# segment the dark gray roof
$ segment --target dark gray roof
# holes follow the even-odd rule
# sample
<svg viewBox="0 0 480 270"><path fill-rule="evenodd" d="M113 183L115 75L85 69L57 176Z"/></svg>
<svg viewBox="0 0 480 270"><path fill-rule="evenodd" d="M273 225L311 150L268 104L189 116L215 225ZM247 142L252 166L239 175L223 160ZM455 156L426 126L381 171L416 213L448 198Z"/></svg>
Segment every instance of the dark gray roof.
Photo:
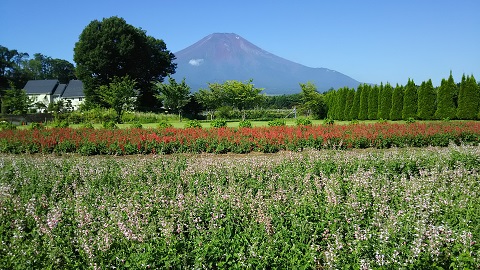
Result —
<svg viewBox="0 0 480 270"><path fill-rule="evenodd" d="M62 97L67 98L79 97L83 97L85 96L83 90L83 82L79 80L71 80L68 84L64 92L63 93Z"/></svg>
<svg viewBox="0 0 480 270"><path fill-rule="evenodd" d="M53 94L59 82L58 80L29 80L26 84L24 88L27 94Z"/></svg>
<svg viewBox="0 0 480 270"><path fill-rule="evenodd" d="M67 85L65 84L59 84L56 89L54 93L54 95L56 95L60 97L61 96L62 96Z"/></svg>

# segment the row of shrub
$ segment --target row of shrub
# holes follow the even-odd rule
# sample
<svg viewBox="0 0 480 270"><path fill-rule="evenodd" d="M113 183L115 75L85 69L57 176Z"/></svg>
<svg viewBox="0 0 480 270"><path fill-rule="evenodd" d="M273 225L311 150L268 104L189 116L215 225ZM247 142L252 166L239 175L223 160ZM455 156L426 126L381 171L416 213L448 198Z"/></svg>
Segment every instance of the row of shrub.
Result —
<svg viewBox="0 0 480 270"><path fill-rule="evenodd" d="M283 150L298 151L305 148L326 149L367 148L371 147L382 148L412 146L416 147L429 146L447 146L452 142L456 144L467 143L478 144L480 140L480 122L441 122L402 124L379 123L373 124L303 126L280 126L245 128L219 128L205 129L194 127L197 123L191 122L193 127L182 129L168 127L156 129L143 129L139 128L119 129L108 127L104 129L80 128L79 129L65 128L36 129L28 130L5 130L0 132L0 152L9 153L79 153L83 155L108 154L119 155L161 153L165 154L190 152L195 153L209 152L218 153L248 153L254 151L269 153Z"/></svg>

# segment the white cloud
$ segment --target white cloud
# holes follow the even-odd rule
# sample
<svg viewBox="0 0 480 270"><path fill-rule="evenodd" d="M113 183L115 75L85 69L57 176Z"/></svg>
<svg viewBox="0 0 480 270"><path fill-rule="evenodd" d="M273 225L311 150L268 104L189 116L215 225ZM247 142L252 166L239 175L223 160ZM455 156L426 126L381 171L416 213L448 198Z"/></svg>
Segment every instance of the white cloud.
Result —
<svg viewBox="0 0 480 270"><path fill-rule="evenodd" d="M191 59L189 62L190 65L195 66L199 66L203 63L204 59Z"/></svg>

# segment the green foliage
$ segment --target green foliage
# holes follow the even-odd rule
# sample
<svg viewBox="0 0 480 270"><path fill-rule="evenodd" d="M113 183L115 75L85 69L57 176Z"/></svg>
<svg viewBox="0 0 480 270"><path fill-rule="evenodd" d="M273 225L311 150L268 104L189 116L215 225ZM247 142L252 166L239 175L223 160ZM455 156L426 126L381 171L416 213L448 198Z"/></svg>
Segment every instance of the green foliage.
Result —
<svg viewBox="0 0 480 270"><path fill-rule="evenodd" d="M336 91L337 92L335 96L335 110L334 119L337 119L342 121L346 119L345 114L345 108L347 104L347 98L349 90L348 87L343 87L345 88L341 88Z"/></svg>
<svg viewBox="0 0 480 270"><path fill-rule="evenodd" d="M64 128L69 127L69 122L65 120L57 120L59 121L55 121L53 124L53 127L58 128Z"/></svg>
<svg viewBox="0 0 480 270"><path fill-rule="evenodd" d="M28 109L32 102L28 97L24 89L18 89L10 82L10 88L4 91L4 93L1 97L1 104L2 108L1 109L2 113L13 114L23 114L27 113Z"/></svg>
<svg viewBox="0 0 480 270"><path fill-rule="evenodd" d="M110 82L108 86L104 85L100 86L99 90L99 94L103 102L115 110L116 114L116 121L121 122L123 112L126 110L132 109L135 101L136 91L135 92L136 82L128 76L121 77L123 78L115 77L113 78L112 82Z"/></svg>
<svg viewBox="0 0 480 270"><path fill-rule="evenodd" d="M322 94L318 93L316 86L310 82L305 83L300 83L301 91L302 89L301 96L301 100L302 104L300 110L304 112L308 115L318 119L326 116L328 110Z"/></svg>
<svg viewBox="0 0 480 270"><path fill-rule="evenodd" d="M476 119L479 112L480 102L480 90L473 75L465 77L463 74L462 79L460 84L460 88L458 96L458 102L457 115L458 119Z"/></svg>
<svg viewBox="0 0 480 270"><path fill-rule="evenodd" d="M175 81L175 79L169 76L168 78L169 84L156 84L161 94L157 97L162 101L163 101L164 107L168 109L178 113L180 120L182 117L182 113L185 107L190 100L190 87L186 83L184 78L180 84Z"/></svg>
<svg viewBox="0 0 480 270"><path fill-rule="evenodd" d="M94 128L93 124L88 122L89 123L83 123L81 126L81 128L88 129L94 129Z"/></svg>
<svg viewBox="0 0 480 270"><path fill-rule="evenodd" d="M166 120L162 120L158 123L157 127L160 128L169 128L173 127L173 125L167 121Z"/></svg>
<svg viewBox="0 0 480 270"><path fill-rule="evenodd" d="M245 110L252 108L262 103L264 96L259 93L264 90L253 85L252 80L246 82L242 82L234 80L229 80L222 84L216 83L209 83L209 89L201 89L195 94L195 98L208 110L214 110L220 107L227 106L238 109L243 112L242 120L245 120Z"/></svg>
<svg viewBox="0 0 480 270"><path fill-rule="evenodd" d="M312 125L312 121L310 119L306 118L299 118L297 119L296 120L296 125L299 126L310 126Z"/></svg>
<svg viewBox="0 0 480 270"><path fill-rule="evenodd" d="M201 121L195 120L190 120L186 122L185 127L186 128L202 128L202 126L200 122Z"/></svg>
<svg viewBox="0 0 480 270"><path fill-rule="evenodd" d="M379 92L380 88L376 85L371 88L370 87L368 98L368 119L373 120L377 119L378 117L378 108Z"/></svg>
<svg viewBox="0 0 480 270"><path fill-rule="evenodd" d="M328 118L324 119L323 124L326 125L334 125L335 121L333 120L335 119Z"/></svg>
<svg viewBox="0 0 480 270"><path fill-rule="evenodd" d="M417 115L418 99L417 92L417 88L413 80L409 79L407 84L405 87L405 92L404 92L402 116L403 119L415 118Z"/></svg>
<svg viewBox="0 0 480 270"><path fill-rule="evenodd" d="M117 126L115 121L107 121L109 122L104 122L103 124L103 128L106 129L112 129L110 130L118 129L118 126Z"/></svg>
<svg viewBox="0 0 480 270"><path fill-rule="evenodd" d="M251 128L252 126L252 125L251 121L247 120L242 120L244 121L240 121L239 124L239 128Z"/></svg>
<svg viewBox="0 0 480 270"><path fill-rule="evenodd" d="M362 84L364 85L360 85L357 91L359 91L361 87L360 100L360 106L358 118L360 120L367 120L368 118L368 99L370 92L371 88L372 87L366 84Z"/></svg>
<svg viewBox="0 0 480 270"><path fill-rule="evenodd" d="M411 124L416 122L415 118L411 117L407 118L405 121L407 122L405 123Z"/></svg>
<svg viewBox="0 0 480 270"><path fill-rule="evenodd" d="M0 131L7 130L14 130L16 129L16 125L12 124L12 123L5 121L0 121Z"/></svg>
<svg viewBox="0 0 480 270"><path fill-rule="evenodd" d="M355 120L359 118L360 106L360 102L362 90L363 86L359 85L356 91L354 89L354 96L353 100L352 105L349 112L349 120ZM348 110L347 108L346 106L346 110Z"/></svg>
<svg viewBox="0 0 480 270"><path fill-rule="evenodd" d="M437 101L437 109L435 113L435 119L441 119L445 118L456 119L456 106L455 101L458 97L458 90L453 78L452 73L450 73L448 80L442 79L441 84L438 90Z"/></svg>
<svg viewBox="0 0 480 270"><path fill-rule="evenodd" d="M227 125L227 121L223 119L215 119L210 123L211 127L217 128L226 127Z"/></svg>
<svg viewBox="0 0 480 270"><path fill-rule="evenodd" d="M136 129L140 129L144 127L143 126L140 122L133 122L130 126L130 128Z"/></svg>
<svg viewBox="0 0 480 270"><path fill-rule="evenodd" d="M437 96L431 80L426 81L428 82L422 82L422 83L418 91L418 107L417 114L419 119L425 120L429 120L433 119L436 109L436 102Z"/></svg>
<svg viewBox="0 0 480 270"><path fill-rule="evenodd" d="M84 83L86 100L88 105L106 105L101 101L99 90L101 86L105 86L111 83L110 79L116 77L122 78L128 76L137 83L139 93L138 102L141 109L153 109L158 105L154 96L156 94L152 82L160 82L169 74L173 74L176 66L173 62L175 56L166 47L165 41L146 35L146 31L127 24L123 18L111 17L101 21L95 20L89 23L81 33L74 49L74 60L76 64L76 76Z"/></svg>
<svg viewBox="0 0 480 270"><path fill-rule="evenodd" d="M400 120L404 118L402 118L403 102L404 90L403 86L401 86L397 84L394 90L393 91L392 98L392 102L390 115L390 119L395 121L396 120Z"/></svg>
<svg viewBox="0 0 480 270"><path fill-rule="evenodd" d="M286 124L285 120L283 119L274 119L276 120L272 120L268 122L268 126L272 127L277 126L285 126Z"/></svg>
<svg viewBox="0 0 480 270"><path fill-rule="evenodd" d="M381 119L390 119L390 117L392 106L392 101L393 89L391 85L387 82L384 87L381 88L381 91L379 97L379 105L378 118Z"/></svg>
<svg viewBox="0 0 480 270"><path fill-rule="evenodd" d="M32 130L40 130L45 129L45 126L41 123L33 122L29 125L29 129Z"/></svg>

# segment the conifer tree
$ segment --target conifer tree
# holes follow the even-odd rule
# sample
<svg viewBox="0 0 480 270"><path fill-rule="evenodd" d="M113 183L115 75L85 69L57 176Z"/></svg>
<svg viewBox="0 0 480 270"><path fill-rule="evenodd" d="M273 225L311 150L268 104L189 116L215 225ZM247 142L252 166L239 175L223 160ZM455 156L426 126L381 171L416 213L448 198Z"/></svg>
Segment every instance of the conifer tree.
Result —
<svg viewBox="0 0 480 270"><path fill-rule="evenodd" d="M334 90L332 89L325 93L325 102L327 106L327 117L331 119L335 119L336 109L336 90Z"/></svg>
<svg viewBox="0 0 480 270"><path fill-rule="evenodd" d="M458 94L457 91L458 91L451 72L448 80L443 79L439 88L437 96L437 109L435 113L435 119L454 119L456 116L456 111L455 98Z"/></svg>
<svg viewBox="0 0 480 270"><path fill-rule="evenodd" d="M384 86L380 95L380 103L379 114L378 112L379 119L390 119L390 114L392 106L392 98L393 90L391 85L387 82L385 86Z"/></svg>
<svg viewBox="0 0 480 270"><path fill-rule="evenodd" d="M361 93L363 88L360 84L357 88L357 89L354 94L354 97L352 106L350 110L350 114L349 118L352 120L354 120L359 119L360 103Z"/></svg>
<svg viewBox="0 0 480 270"><path fill-rule="evenodd" d="M393 89L392 100L392 105L390 115L390 119L393 120L400 120L402 119L403 99L404 90L403 86L401 86L397 84L394 90Z"/></svg>
<svg viewBox="0 0 480 270"><path fill-rule="evenodd" d="M350 116L350 112L353 105L355 93L355 90L350 88L346 88L346 98L344 114L344 120L350 120L354 119Z"/></svg>
<svg viewBox="0 0 480 270"><path fill-rule="evenodd" d="M369 85L365 84L362 85L358 87L360 88L361 86L360 101L360 106L358 118L360 120L367 120L368 118L368 98L371 87Z"/></svg>
<svg viewBox="0 0 480 270"><path fill-rule="evenodd" d="M465 77L463 74L462 79L460 84L460 88L458 98L457 118L462 119L477 119L479 110L479 101L480 97L479 88L473 75Z"/></svg>
<svg viewBox="0 0 480 270"><path fill-rule="evenodd" d="M348 89L349 88L345 87L337 90L336 101L336 114L334 119L337 119L342 121L345 120L345 114L344 116L346 101Z"/></svg>
<svg viewBox="0 0 480 270"><path fill-rule="evenodd" d="M402 118L406 120L406 119L411 118L416 118L417 112L417 88L413 80L409 79L407 85L405 86L404 97L403 99L404 103L403 102Z"/></svg>
<svg viewBox="0 0 480 270"><path fill-rule="evenodd" d="M374 87L370 89L368 99L368 119L371 120L376 120L378 116L378 100L379 86L375 85Z"/></svg>
<svg viewBox="0 0 480 270"><path fill-rule="evenodd" d="M429 120L433 119L434 114L436 110L436 93L430 78L427 82L423 81L418 91L418 96L417 115L419 119L425 120Z"/></svg>

